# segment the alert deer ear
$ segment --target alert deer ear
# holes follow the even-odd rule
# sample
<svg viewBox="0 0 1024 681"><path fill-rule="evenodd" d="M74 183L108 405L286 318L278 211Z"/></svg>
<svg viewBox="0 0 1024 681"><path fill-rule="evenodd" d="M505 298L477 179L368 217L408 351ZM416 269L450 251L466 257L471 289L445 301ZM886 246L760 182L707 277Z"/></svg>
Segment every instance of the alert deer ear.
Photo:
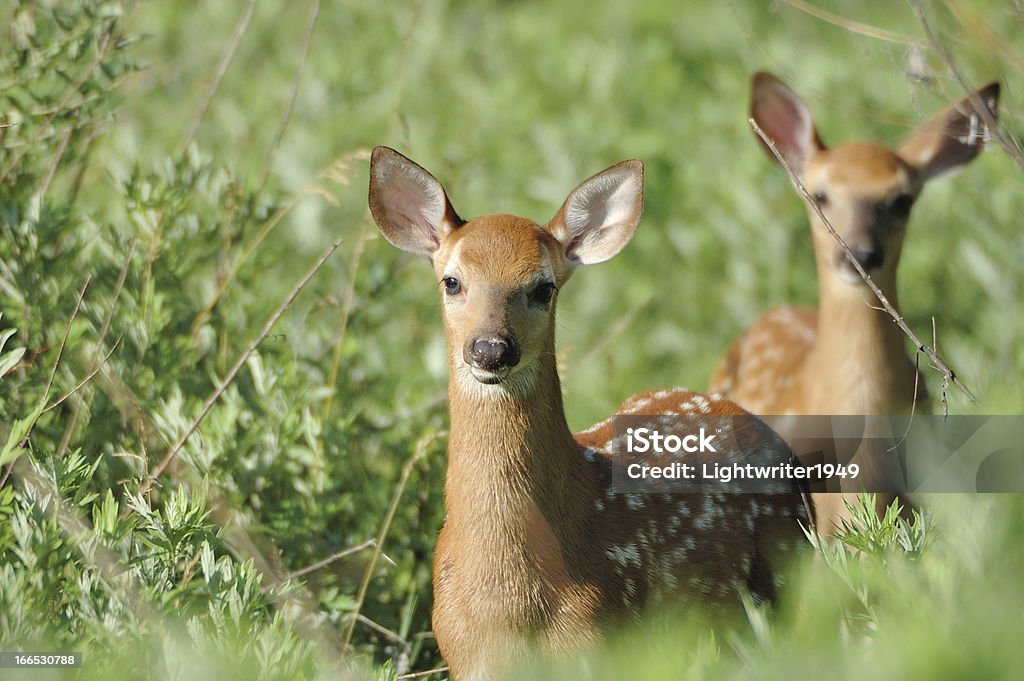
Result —
<svg viewBox="0 0 1024 681"><path fill-rule="evenodd" d="M571 192L560 210L547 226L548 231L563 245L567 259L574 264L589 264L603 262L618 254L631 239L640 221L643 210L643 163L634 159L620 162L583 182Z"/></svg>
<svg viewBox="0 0 1024 681"><path fill-rule="evenodd" d="M369 205L373 218L387 240L398 248L409 252L431 256L439 247L441 239L464 223L453 209L441 184L425 169L391 148L379 146L372 151L370 164Z"/></svg>
<svg viewBox="0 0 1024 681"><path fill-rule="evenodd" d="M812 154L825 148L821 141L813 121L812 113L804 101L787 85L770 73L758 72L752 78L750 116L772 141L786 162L795 173L801 174L806 159ZM762 146L773 160L777 160L765 143L757 136Z"/></svg>
<svg viewBox="0 0 1024 681"><path fill-rule="evenodd" d="M988 121L996 122L1000 86L998 82L992 82L978 90L972 95L948 107L917 129L897 152L904 161L918 172L922 183L933 178L958 172L977 156L992 133L988 126ZM987 107L989 116L984 115L980 106Z"/></svg>

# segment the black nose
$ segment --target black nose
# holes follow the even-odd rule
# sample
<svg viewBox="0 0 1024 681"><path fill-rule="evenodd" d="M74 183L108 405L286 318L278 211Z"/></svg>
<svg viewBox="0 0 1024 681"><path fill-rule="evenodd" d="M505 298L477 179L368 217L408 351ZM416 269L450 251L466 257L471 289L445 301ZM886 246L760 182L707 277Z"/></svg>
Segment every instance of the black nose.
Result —
<svg viewBox="0 0 1024 681"><path fill-rule="evenodd" d="M879 267L884 263L884 250L880 244L873 244L869 246L856 246L851 248L855 258L866 271L870 271Z"/></svg>
<svg viewBox="0 0 1024 681"><path fill-rule="evenodd" d="M485 338L471 341L467 344L464 353L464 359L477 367L491 371L503 368L510 368L516 366L520 359L520 352L514 340L510 338Z"/></svg>

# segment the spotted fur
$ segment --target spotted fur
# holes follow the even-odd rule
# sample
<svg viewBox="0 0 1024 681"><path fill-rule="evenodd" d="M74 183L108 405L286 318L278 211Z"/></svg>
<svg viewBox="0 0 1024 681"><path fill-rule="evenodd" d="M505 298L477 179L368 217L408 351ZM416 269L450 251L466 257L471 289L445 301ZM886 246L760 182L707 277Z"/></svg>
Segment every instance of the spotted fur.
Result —
<svg viewBox="0 0 1024 681"><path fill-rule="evenodd" d="M906 350L904 337L863 281L813 208L807 207L818 272L820 308L811 311L787 306L766 313L732 344L712 375L709 390L726 396L758 415L895 415L928 410L924 384ZM956 171L975 158L983 146L988 130L970 98L952 105L925 123L895 152L876 142L849 142L829 149L822 143L806 104L786 85L768 73L758 73L753 80L751 113L818 203L831 223L897 311L896 274L911 204L929 179ZM843 503L855 495L815 494L819 531L829 535L848 513ZM853 457L863 468L859 483L871 487L892 456L869 443ZM999 93L997 82L979 89L973 98L985 103L994 119ZM896 497L879 493L877 500L879 513ZM784 438L790 434L784 425L779 428ZM911 505L903 498L905 513Z"/></svg>
<svg viewBox="0 0 1024 681"><path fill-rule="evenodd" d="M548 281L560 290L578 265L599 262L615 255L630 240L641 216L643 166L637 161L625 161L580 184L547 226L509 215L488 215L465 222L453 210L439 183L423 169L391 149L377 148L371 160L370 209L386 238L405 250L429 255L438 281L457 280L442 287L442 312L449 351L449 402L451 422L445 489L445 520L435 549L433 629L441 652L456 680L494 678L526 650L571 651L601 638L610 626L639 618L654 604L684 609L697 604L714 612L737 611L743 591L766 603L777 599L785 562L805 543L800 524L809 520L798 488L788 483L760 494L620 494L612 489L612 427L609 420L573 437L567 426L555 358L554 329L556 294L546 304L536 291ZM625 415L745 416L734 403L683 390L664 390L631 397L617 413ZM721 446L715 460L755 462L790 457L789 447L758 420L737 421L755 447L746 454L735 446ZM509 361L475 360L472 350L480 339L508 350Z"/></svg>

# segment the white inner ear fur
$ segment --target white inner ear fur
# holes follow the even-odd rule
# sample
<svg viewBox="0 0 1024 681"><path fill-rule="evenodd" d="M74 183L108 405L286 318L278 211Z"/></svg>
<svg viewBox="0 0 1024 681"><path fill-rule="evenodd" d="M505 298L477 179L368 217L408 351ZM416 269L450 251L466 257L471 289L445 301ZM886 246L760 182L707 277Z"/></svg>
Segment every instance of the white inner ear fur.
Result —
<svg viewBox="0 0 1024 681"><path fill-rule="evenodd" d="M585 264L603 261L615 255L624 244L622 237L631 235L637 221L642 193L642 184L639 176L634 172L624 169L600 175L576 190L570 198L566 209L565 220L570 248L568 255ZM627 230L625 235L619 230Z"/></svg>
<svg viewBox="0 0 1024 681"><path fill-rule="evenodd" d="M382 191L381 202L398 217L422 231L426 237L435 242L440 233L445 215L445 197L442 188L434 179L416 168L388 163L379 175L379 185Z"/></svg>
<svg viewBox="0 0 1024 681"><path fill-rule="evenodd" d="M808 106L796 93L783 83L772 80L760 86L756 95L753 116L758 124L772 141L794 171L800 174L804 162L817 148L815 127L811 110Z"/></svg>

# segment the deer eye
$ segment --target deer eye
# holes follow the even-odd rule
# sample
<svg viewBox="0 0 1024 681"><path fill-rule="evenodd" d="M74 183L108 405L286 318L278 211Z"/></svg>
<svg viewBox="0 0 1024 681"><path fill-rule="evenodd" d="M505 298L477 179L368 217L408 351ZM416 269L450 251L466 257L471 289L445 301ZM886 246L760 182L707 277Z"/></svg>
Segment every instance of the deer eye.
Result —
<svg viewBox="0 0 1024 681"><path fill-rule="evenodd" d="M819 192L814 193L813 197L814 201L818 204L818 206L823 208L827 206L829 202L829 198L825 192Z"/></svg>
<svg viewBox="0 0 1024 681"><path fill-rule="evenodd" d="M442 281L446 295L456 295L462 291L462 285L458 278L451 277L445 277Z"/></svg>
<svg viewBox="0 0 1024 681"><path fill-rule="evenodd" d="M893 199L889 206L890 215L899 218L906 218L910 212L914 202L914 197L909 194L904 193L897 196Z"/></svg>
<svg viewBox="0 0 1024 681"><path fill-rule="evenodd" d="M549 304L556 289L554 284L549 282L545 282L538 285L533 291L530 296L531 302L543 305Z"/></svg>

